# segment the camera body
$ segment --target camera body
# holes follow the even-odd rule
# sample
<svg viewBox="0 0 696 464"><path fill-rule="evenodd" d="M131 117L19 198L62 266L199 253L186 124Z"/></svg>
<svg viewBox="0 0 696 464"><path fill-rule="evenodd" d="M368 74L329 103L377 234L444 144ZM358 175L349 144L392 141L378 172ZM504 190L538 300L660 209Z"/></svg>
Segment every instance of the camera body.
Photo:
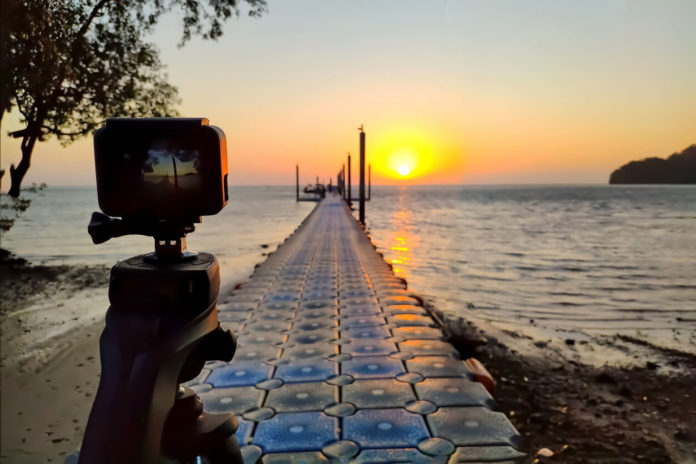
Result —
<svg viewBox="0 0 696 464"><path fill-rule="evenodd" d="M199 216L216 214L225 206L229 198L227 184L228 170L225 135L219 127L211 126L206 118L115 118L106 120L106 125L95 133L94 144L98 197L99 206L105 214L130 220L149 223L164 222L175 224L198 222Z"/></svg>

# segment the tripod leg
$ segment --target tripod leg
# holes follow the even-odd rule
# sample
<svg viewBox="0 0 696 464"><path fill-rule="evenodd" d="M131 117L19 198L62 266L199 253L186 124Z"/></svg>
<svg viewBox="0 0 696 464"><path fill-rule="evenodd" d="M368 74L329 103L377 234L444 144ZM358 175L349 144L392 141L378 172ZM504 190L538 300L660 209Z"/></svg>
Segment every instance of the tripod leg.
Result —
<svg viewBox="0 0 696 464"><path fill-rule="evenodd" d="M210 450L210 453L206 456L211 464L242 464L243 460L238 442L235 436L233 435L218 446Z"/></svg>
<svg viewBox="0 0 696 464"><path fill-rule="evenodd" d="M179 388L175 403L168 416L162 439L162 450L164 455L170 458L186 461L193 459L197 456L204 456L212 463L239 464L243 463L240 450L235 435L237 424L235 418L228 414L211 414L203 412L203 403L192 389L183 386Z"/></svg>

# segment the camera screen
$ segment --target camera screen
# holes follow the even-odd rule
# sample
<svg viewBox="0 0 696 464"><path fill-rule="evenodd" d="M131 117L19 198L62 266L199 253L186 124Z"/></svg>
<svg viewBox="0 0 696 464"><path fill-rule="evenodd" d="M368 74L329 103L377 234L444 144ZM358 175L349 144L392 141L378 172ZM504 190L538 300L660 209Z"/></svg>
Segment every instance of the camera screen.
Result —
<svg viewBox="0 0 696 464"><path fill-rule="evenodd" d="M201 171L201 154L199 149L184 149L174 146L167 140L153 140L147 151L141 171L144 184L144 194L168 195L175 191L196 191L202 187L203 177ZM126 153L123 157L127 159L130 155Z"/></svg>

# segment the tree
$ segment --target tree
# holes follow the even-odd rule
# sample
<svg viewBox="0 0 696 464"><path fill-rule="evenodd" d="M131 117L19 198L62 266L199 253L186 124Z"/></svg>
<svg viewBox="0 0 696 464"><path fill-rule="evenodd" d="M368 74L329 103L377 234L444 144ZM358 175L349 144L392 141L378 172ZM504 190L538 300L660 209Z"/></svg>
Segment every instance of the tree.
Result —
<svg viewBox="0 0 696 464"><path fill-rule="evenodd" d="M632 161L611 172L609 184L696 184L696 143L686 148L680 153L674 153L666 159L655 157L646 158L639 161Z"/></svg>
<svg viewBox="0 0 696 464"><path fill-rule="evenodd" d="M177 88L168 83L156 47L143 39L154 28L162 14L174 10L182 12L182 46L195 35L214 40L222 35L222 24L232 16L239 16L241 1L247 2L249 16L260 16L267 8L264 0L3 0L0 53L4 57L0 81L0 124L5 113L14 107L19 111L24 128L8 133L12 137L21 138L22 159L17 166L10 166L10 195L18 198L22 181L30 166L31 156L36 143L52 136L67 144L93 131L108 117L172 116L176 114L175 106L178 102Z"/></svg>

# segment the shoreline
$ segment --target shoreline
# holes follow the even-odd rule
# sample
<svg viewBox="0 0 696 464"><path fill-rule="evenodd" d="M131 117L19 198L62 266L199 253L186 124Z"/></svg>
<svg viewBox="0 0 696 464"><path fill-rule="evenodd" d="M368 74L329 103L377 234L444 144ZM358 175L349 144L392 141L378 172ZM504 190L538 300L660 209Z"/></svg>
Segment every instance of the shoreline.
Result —
<svg viewBox="0 0 696 464"><path fill-rule="evenodd" d="M481 359L498 381L496 400L501 411L505 412L523 437L521 450L533 456L541 449L551 449L559 462L572 463L696 463L696 399L693 393L696 377L693 372L694 360L690 360L692 373L660 374L651 368L609 366L600 368L572 362L558 363L541 356L521 358L513 351L493 338Z"/></svg>
<svg viewBox="0 0 696 464"><path fill-rule="evenodd" d="M442 325L451 342L460 350L463 358L474 356L489 370L497 384L495 395L497 410L505 413L523 437L519 450L528 454L528 459L522 462L605 463L629 464L634 463L696 463L696 394L693 389L696 384L696 355L654 345L619 334L613 336L587 339L577 344L560 331L557 338L542 342L509 330L502 330L491 324L466 322L462 317L450 318L426 303L426 307ZM577 349L596 350L603 354L610 350L625 351L627 345L634 345L633 353L643 361L640 366L636 363L616 361L618 357L608 356L614 362L598 366L583 361L593 358L578 354ZM623 352L623 361L634 358Z"/></svg>
<svg viewBox="0 0 696 464"><path fill-rule="evenodd" d="M497 409L505 413L524 437L520 448L530 456L525 462L534 462L537 451L545 447L556 455L539 462L676 463L696 462L696 396L691 391L696 382L696 356L625 339L622 335L614 335L611 349L627 350L649 361L642 366L609 365L595 366L584 363L577 350L607 350L606 343L595 339L569 344L560 332L557 340L541 343L526 336L489 325L450 318L429 306L463 356L473 356L481 361L497 381L496 395ZM108 266L36 266L16 264L0 264L4 298L0 310L2 322L2 462L61 462L78 449L97 386L100 371L98 343L107 306ZM57 319L48 321L47 310Z"/></svg>

